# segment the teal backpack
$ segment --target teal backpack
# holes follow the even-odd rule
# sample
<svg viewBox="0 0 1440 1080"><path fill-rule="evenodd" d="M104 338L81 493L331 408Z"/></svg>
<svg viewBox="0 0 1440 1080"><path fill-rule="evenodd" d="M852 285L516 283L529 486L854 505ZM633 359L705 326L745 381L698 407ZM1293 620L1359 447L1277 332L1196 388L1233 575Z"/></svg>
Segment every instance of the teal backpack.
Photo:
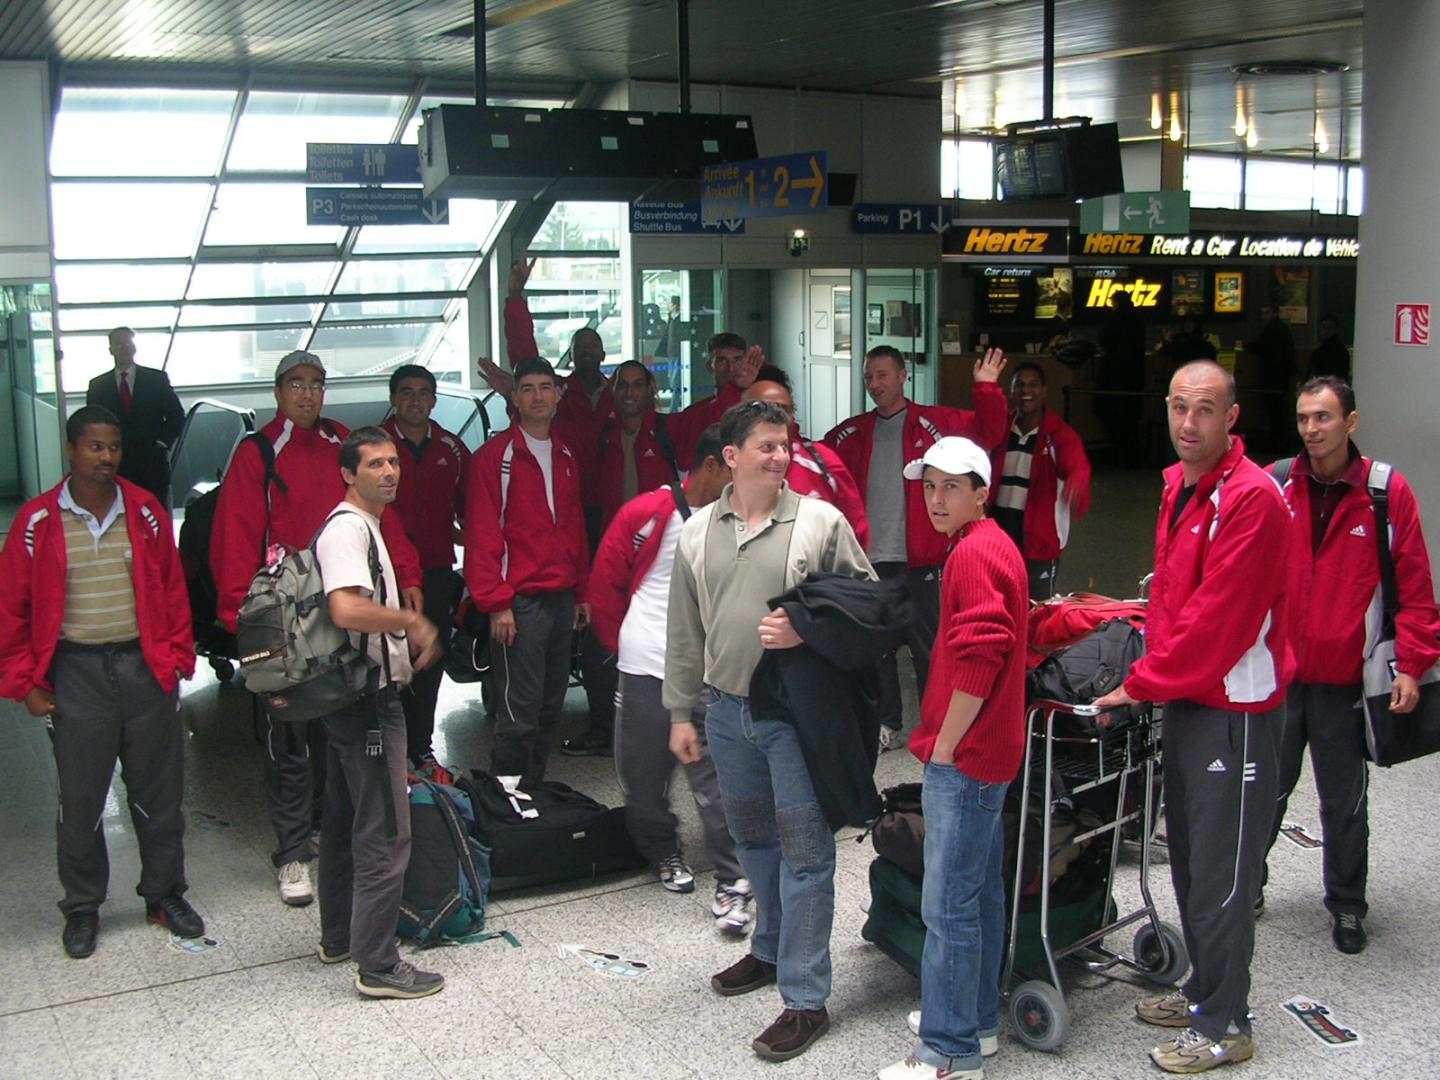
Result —
<svg viewBox="0 0 1440 1080"><path fill-rule="evenodd" d="M397 934L425 948L446 942L465 942L483 940L499 935L483 933L490 880L490 851L471 835L476 821L468 794L455 788L411 775L409 800L411 816L412 850L404 881Z"/></svg>

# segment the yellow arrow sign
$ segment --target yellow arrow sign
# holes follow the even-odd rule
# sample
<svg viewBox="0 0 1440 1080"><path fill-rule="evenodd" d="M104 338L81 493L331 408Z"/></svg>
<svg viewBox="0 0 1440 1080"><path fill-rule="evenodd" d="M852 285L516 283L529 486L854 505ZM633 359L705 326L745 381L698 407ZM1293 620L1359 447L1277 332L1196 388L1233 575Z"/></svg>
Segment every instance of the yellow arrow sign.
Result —
<svg viewBox="0 0 1440 1080"><path fill-rule="evenodd" d="M809 159L809 166L812 174L810 178L794 180L792 186L797 189L810 189L810 207L814 209L818 208L824 191L826 178L815 156L811 155Z"/></svg>

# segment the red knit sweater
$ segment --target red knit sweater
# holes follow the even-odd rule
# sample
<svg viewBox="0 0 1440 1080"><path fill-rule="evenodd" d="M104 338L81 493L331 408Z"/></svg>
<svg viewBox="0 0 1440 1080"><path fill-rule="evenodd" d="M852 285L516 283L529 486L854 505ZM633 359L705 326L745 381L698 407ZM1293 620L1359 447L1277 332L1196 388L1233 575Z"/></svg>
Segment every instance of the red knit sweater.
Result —
<svg viewBox="0 0 1440 1080"><path fill-rule="evenodd" d="M1022 759L1024 744L1025 635L1029 603L1025 563L1014 543L992 519L984 518L965 527L948 557L943 570L940 622L921 708L921 720L910 740L910 750L923 762L929 761L955 690L984 699L978 715L956 749L955 764L964 774L980 782L1008 782L1015 778Z"/></svg>

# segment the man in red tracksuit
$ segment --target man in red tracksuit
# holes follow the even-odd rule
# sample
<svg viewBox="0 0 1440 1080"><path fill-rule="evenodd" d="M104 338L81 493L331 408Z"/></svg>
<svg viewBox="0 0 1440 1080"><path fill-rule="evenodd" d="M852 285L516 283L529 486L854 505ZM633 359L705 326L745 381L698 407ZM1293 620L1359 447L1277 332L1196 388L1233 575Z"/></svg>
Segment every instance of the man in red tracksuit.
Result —
<svg viewBox="0 0 1440 1080"><path fill-rule="evenodd" d="M1017 366L1011 378L1011 425L1006 442L992 450L991 515L1016 544L1026 561L1030 599L1042 602L1057 593L1058 564L1073 521L1083 517L1089 509L1091 470L1084 446L1075 430L1047 407L1044 369L1029 361Z"/></svg>
<svg viewBox="0 0 1440 1080"><path fill-rule="evenodd" d="M513 428L490 439L472 459L465 515L465 579L478 610L488 613L496 652L492 660L498 705L491 774L521 777L521 785L542 780L568 683L572 629L588 625L588 606L584 600L590 561L581 504L581 474L574 453L552 428L559 392L549 363L533 357L516 364L513 401L519 417Z"/></svg>
<svg viewBox="0 0 1440 1080"><path fill-rule="evenodd" d="M765 362L763 353L758 346L747 346L746 340L736 333L722 332L711 336L707 342L707 368L715 378L715 393L694 402L679 413L671 414L669 422L679 461L684 462L693 460L700 435L711 425L718 422L728 409L741 401L743 392L753 383L760 368Z"/></svg>
<svg viewBox="0 0 1440 1080"><path fill-rule="evenodd" d="M1005 363L1003 350L989 350L974 366L974 411L916 404L905 397L907 373L904 357L891 346L879 346L866 353L864 372L866 389L877 408L850 418L828 432L823 441L837 452L863 495L871 532L866 552L880 579L906 578L915 616L907 637L920 693L923 697L930 654L938 624L941 569L948 552L948 540L930 525L920 482L903 480L903 467L944 435L967 436L988 452L1004 442L1008 407L998 382ZM900 746L902 720L897 666L893 655L881 663L880 713L882 750Z"/></svg>
<svg viewBox="0 0 1440 1080"><path fill-rule="evenodd" d="M761 368L754 383L744 392L743 400L764 400L780 405L791 418L790 437L791 456L785 479L792 490L803 497L820 498L839 508L850 523L858 541L863 549L869 542L869 525L863 500L853 478L838 454L827 445L804 438L794 420L795 410L788 373L777 367L768 364Z"/></svg>
<svg viewBox="0 0 1440 1080"><path fill-rule="evenodd" d="M381 426L393 436L401 460L400 481L391 512L400 520L419 557L422 574L423 615L446 635L453 624L455 593L453 571L457 520L463 520L469 450L458 437L430 420L436 401L436 379L429 369L411 364L398 367L390 377L390 400L394 413ZM407 727L407 758L417 766L434 755L432 745L436 705L444 666L436 664L413 674L408 691L400 696Z"/></svg>
<svg viewBox="0 0 1440 1080"><path fill-rule="evenodd" d="M1301 387L1297 405L1298 426L1305 452L1273 467L1278 473L1288 467L1283 489L1292 509L1295 540L1289 584L1298 672L1289 692L1281 746L1279 790L1270 837L1272 847L1284 819L1288 799L1299 778L1307 741L1320 802L1325 904L1332 917L1332 940L1342 953L1359 953L1365 946L1366 885L1368 861L1368 775L1362 711L1355 707L1362 694L1362 661L1374 639L1382 606L1374 506L1366 484L1372 463L1361 455L1351 439L1359 421L1353 391L1344 379L1333 375L1313 378ZM1419 680L1440 658L1440 630L1428 551L1413 490L1397 471L1391 474L1387 505L1399 608L1395 618L1397 667L1390 709L1399 714L1411 712L1419 701Z"/></svg>
<svg viewBox="0 0 1440 1080"><path fill-rule="evenodd" d="M236 448L222 484L214 518L209 560L217 590L217 617L233 632L238 612L256 572L309 545L329 512L346 494L339 466L339 449L349 429L323 417L326 371L318 355L297 350L280 359L275 376L276 417ZM266 750L264 769L267 804L278 844L271 858L277 868L281 900L295 907L309 904L313 898L309 864L313 856L311 837L319 824L325 755L321 723L274 721L265 712L259 723ZM397 516L387 516L383 529L405 605L415 611L422 607L420 561ZM273 454L273 474L269 476L258 440L265 440Z"/></svg>
<svg viewBox="0 0 1440 1080"><path fill-rule="evenodd" d="M670 750L672 720L661 699L667 646L668 598L676 548L684 521L696 510L716 500L732 476L723 459L718 424L702 435L687 481L664 484L627 502L604 535L589 579L593 629L600 640L619 660L615 747L616 769L624 795L627 827L639 851L655 866L662 885L671 892L688 893L694 890L694 875L679 846L678 821L670 809L669 789L677 758ZM695 723L699 754L683 768L697 807L716 878L712 911L722 932L741 935L750 924L753 893L740 866L726 820L714 762L706 751L702 723Z"/></svg>
<svg viewBox="0 0 1440 1080"><path fill-rule="evenodd" d="M1292 542L1289 510L1274 479L1245 457L1243 442L1230 434L1239 415L1233 375L1211 360L1184 364L1172 377L1166 402L1171 437L1180 462L1167 470L1157 529L1155 568L1147 621L1147 650L1119 688L1094 703L1103 709L1145 701L1163 703L1167 833L1173 882L1192 973L1180 990L1137 1004L1136 1014L1149 1024L1184 1029L1176 1038L1151 1050L1152 1061L1170 1072L1195 1072L1253 1056L1248 997L1254 938L1254 909L1274 806L1278 749L1286 690L1294 674L1286 596L1286 570Z"/></svg>
<svg viewBox="0 0 1440 1080"><path fill-rule="evenodd" d="M656 412L654 405L656 385L653 373L641 361L631 360L618 365L613 374L611 391L615 412L603 422L598 433L598 489L602 529L608 528L622 505L641 494L677 480L682 470L669 429L669 417Z"/></svg>
<svg viewBox="0 0 1440 1080"><path fill-rule="evenodd" d="M185 725L179 710L179 681L194 674L195 656L186 588L168 515L154 495L117 475L122 456L120 419L103 406L85 406L67 418L66 439L70 470L62 483L21 507L0 554L0 696L19 701L49 728L58 781L60 811L56 827L58 873L64 892L62 945L70 958L85 958L95 952L100 906L106 900L109 880L105 808L117 759L122 763L125 795L140 853L141 873L137 891L145 899L147 919L186 939L202 936L205 924L187 901L183 836Z"/></svg>

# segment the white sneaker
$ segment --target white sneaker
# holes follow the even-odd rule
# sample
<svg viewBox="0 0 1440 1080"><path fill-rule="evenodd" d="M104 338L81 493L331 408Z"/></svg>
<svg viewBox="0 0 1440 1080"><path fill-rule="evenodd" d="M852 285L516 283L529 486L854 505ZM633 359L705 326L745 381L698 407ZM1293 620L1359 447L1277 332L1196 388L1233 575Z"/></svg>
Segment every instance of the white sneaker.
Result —
<svg viewBox="0 0 1440 1080"><path fill-rule="evenodd" d="M908 741L901 728L892 728L882 724L879 729L879 735L878 748L881 753L892 750L908 747Z"/></svg>
<svg viewBox="0 0 1440 1080"><path fill-rule="evenodd" d="M910 1055L906 1058L879 1071L877 1080L983 1080L984 1074L983 1066L968 1070L951 1070L939 1068Z"/></svg>
<svg viewBox="0 0 1440 1080"><path fill-rule="evenodd" d="M712 910L721 931L739 936L743 935L750 925L753 916L750 908L753 898L753 891L747 879L741 878L730 884L717 883Z"/></svg>
<svg viewBox="0 0 1440 1080"><path fill-rule="evenodd" d="M280 897L285 904L292 906L307 906L314 900L309 863L297 860L282 865L279 869L278 876Z"/></svg>
<svg viewBox="0 0 1440 1080"><path fill-rule="evenodd" d="M991 1036L980 1036L979 1040L981 1056L990 1057L998 1053L999 1046L998 1035ZM921 1019L921 1010L916 1010L909 1013L907 1017L907 1024L911 1032L918 1037Z"/></svg>
<svg viewBox="0 0 1440 1080"><path fill-rule="evenodd" d="M663 859L658 866L658 876L661 883L667 890L684 893L688 893L694 890L694 878L693 871L684 861L680 854L677 852Z"/></svg>

